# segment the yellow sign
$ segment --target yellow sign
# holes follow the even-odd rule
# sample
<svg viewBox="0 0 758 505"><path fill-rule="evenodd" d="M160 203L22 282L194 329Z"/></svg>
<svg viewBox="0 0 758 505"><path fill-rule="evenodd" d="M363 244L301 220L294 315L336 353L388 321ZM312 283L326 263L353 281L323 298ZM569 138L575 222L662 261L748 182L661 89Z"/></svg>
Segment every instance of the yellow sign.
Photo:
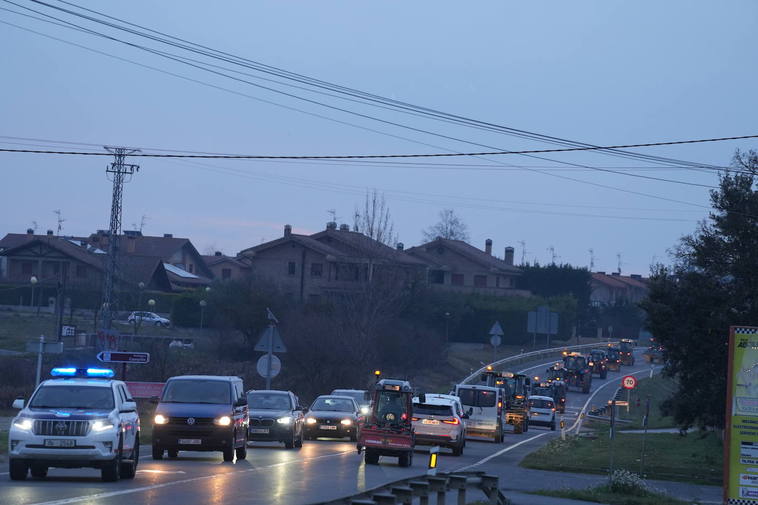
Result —
<svg viewBox="0 0 758 505"><path fill-rule="evenodd" d="M726 430L727 437L725 445L725 503L731 505L758 504L758 327L730 327Z"/></svg>

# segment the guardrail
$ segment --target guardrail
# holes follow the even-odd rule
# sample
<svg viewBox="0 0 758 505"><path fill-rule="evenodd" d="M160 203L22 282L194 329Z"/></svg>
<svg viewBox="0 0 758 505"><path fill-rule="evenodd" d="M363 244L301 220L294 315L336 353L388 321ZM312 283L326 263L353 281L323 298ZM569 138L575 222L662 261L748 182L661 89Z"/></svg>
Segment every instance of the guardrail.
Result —
<svg viewBox="0 0 758 505"><path fill-rule="evenodd" d="M491 505L505 505L509 502L499 489L499 480L497 476L488 475L484 472L472 472L441 473L437 475L422 475L404 479L379 486L357 494L331 501L318 503L318 505L411 505L415 503L422 505L428 505L431 497L436 497L435 503L439 505L445 505L447 494L452 492L456 494L458 504L467 504L467 493L472 492L473 498L479 498L482 494Z"/></svg>
<svg viewBox="0 0 758 505"><path fill-rule="evenodd" d="M502 359L489 364L482 367L468 376L459 383L466 384L486 370L488 365L494 368L504 365L518 364L538 358L559 355L564 351L571 351L601 347L604 345L600 343L594 343L590 344L585 344L538 350L520 354ZM618 342L607 342L611 344L615 344Z"/></svg>

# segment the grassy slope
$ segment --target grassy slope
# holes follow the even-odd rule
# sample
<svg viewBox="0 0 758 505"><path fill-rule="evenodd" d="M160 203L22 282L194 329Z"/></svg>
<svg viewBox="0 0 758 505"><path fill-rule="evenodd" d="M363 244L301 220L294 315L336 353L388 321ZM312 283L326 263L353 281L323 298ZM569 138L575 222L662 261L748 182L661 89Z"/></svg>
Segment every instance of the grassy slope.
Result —
<svg viewBox="0 0 758 505"><path fill-rule="evenodd" d="M660 407L661 403L669 397L676 391L677 387L674 379L657 375L650 379L643 379L639 381L637 387L632 391L630 409L628 416L623 408L622 410L622 417L626 419L630 419L633 423L623 425L623 429L642 429L643 417L645 413L645 406L646 398L650 396L651 404L648 425L648 429L667 428L677 427L675 421L672 417L665 417L661 414ZM640 405L638 408L636 399L640 399Z"/></svg>
<svg viewBox="0 0 758 505"><path fill-rule="evenodd" d="M580 490L565 489L563 490L548 490L535 492L534 494L579 500L595 502L612 505L684 505L688 503L668 496L656 493L649 493L644 496L636 496L623 493L615 493L603 488L590 488L592 489Z"/></svg>

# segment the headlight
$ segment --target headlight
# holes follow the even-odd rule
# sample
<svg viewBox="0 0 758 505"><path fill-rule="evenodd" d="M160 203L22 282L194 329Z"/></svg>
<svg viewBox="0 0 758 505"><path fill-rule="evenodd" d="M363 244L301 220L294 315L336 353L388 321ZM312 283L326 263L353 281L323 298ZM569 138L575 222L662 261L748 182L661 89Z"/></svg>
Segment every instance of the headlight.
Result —
<svg viewBox="0 0 758 505"><path fill-rule="evenodd" d="M312 424L316 424L316 419L311 417L306 419L306 423L310 425Z"/></svg>
<svg viewBox="0 0 758 505"><path fill-rule="evenodd" d="M167 424L168 422L168 418L160 414L156 414L154 418L154 424L160 425Z"/></svg>
<svg viewBox="0 0 758 505"><path fill-rule="evenodd" d="M18 418L13 424L14 427L18 429L26 431L30 431L31 430L33 425L33 421L31 419L25 418Z"/></svg>
<svg viewBox="0 0 758 505"><path fill-rule="evenodd" d="M107 430L113 428L114 426L107 418L102 420L97 420L93 422L92 427L92 432L99 432Z"/></svg>
<svg viewBox="0 0 758 505"><path fill-rule="evenodd" d="M367 415L370 413L370 409L368 406L364 406L360 408L360 410L361 414L366 415Z"/></svg>
<svg viewBox="0 0 758 505"><path fill-rule="evenodd" d="M350 419L343 419L339 422L343 425L346 426L348 426L352 425L353 421Z"/></svg>
<svg viewBox="0 0 758 505"><path fill-rule="evenodd" d="M230 425L232 421L230 417L228 416L221 416L221 417L214 419L214 423L221 426L228 426Z"/></svg>
<svg viewBox="0 0 758 505"><path fill-rule="evenodd" d="M284 424L286 425L291 423L292 422L292 418L288 416L283 417L279 418L278 417L277 422L280 424Z"/></svg>

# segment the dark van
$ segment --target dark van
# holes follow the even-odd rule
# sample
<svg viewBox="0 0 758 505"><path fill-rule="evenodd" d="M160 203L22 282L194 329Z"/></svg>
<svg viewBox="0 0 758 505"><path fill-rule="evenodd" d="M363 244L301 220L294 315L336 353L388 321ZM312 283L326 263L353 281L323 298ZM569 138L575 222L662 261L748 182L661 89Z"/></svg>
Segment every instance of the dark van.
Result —
<svg viewBox="0 0 758 505"><path fill-rule="evenodd" d="M222 451L224 461L234 461L235 452L237 459L245 459L248 424L248 408L242 380L238 377L224 376L206 376L197 375L172 377L166 383L154 416L152 440L152 456L154 460L162 459L164 451L168 451L168 457L176 458L180 450L191 451Z"/></svg>

